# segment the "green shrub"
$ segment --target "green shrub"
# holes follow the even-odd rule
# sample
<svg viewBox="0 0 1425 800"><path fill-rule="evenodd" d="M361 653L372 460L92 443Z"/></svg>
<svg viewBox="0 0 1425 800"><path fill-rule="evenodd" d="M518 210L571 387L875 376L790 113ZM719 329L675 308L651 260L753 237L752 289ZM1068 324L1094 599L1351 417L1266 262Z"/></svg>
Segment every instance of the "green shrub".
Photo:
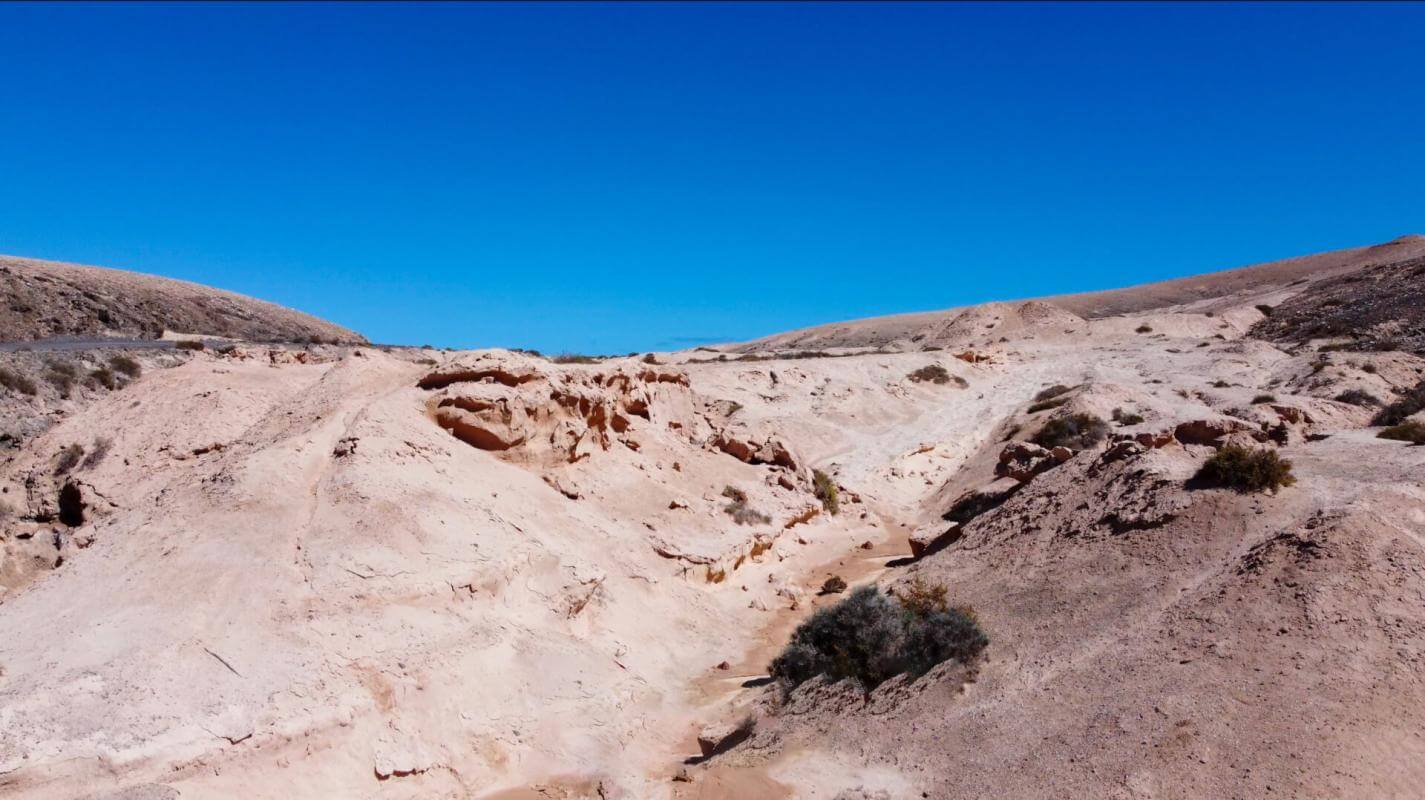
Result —
<svg viewBox="0 0 1425 800"><path fill-rule="evenodd" d="M1373 395L1363 390L1357 389L1350 389L1342 392L1335 397L1336 401L1362 407L1376 407L1381 405L1381 401Z"/></svg>
<svg viewBox="0 0 1425 800"><path fill-rule="evenodd" d="M134 359L126 355L115 355L109 360L109 364L112 369L125 375L131 378L136 378L140 376L142 372L142 366Z"/></svg>
<svg viewBox="0 0 1425 800"><path fill-rule="evenodd" d="M1373 424L1391 426L1405 422L1407 418L1425 408L1425 381L1421 381L1411 388L1402 393L1401 397L1389 404L1374 417Z"/></svg>
<svg viewBox="0 0 1425 800"><path fill-rule="evenodd" d="M1425 423L1410 420L1387 428L1377 434L1377 438L1410 442L1416 445L1425 444Z"/></svg>
<svg viewBox="0 0 1425 800"><path fill-rule="evenodd" d="M869 689L903 672L918 677L948 659L970 664L990 642L975 620L962 610L931 607L909 608L871 586L860 588L835 605L817 611L796 629L784 651L772 661L768 672L791 688L821 674L834 679L853 678Z"/></svg>
<svg viewBox="0 0 1425 800"><path fill-rule="evenodd" d="M1281 488L1293 485L1295 481L1290 460L1281 458L1274 449L1250 449L1236 445L1227 445L1218 450L1202 467L1196 477L1211 484L1233 489L1245 493L1270 491L1274 493Z"/></svg>
<svg viewBox="0 0 1425 800"><path fill-rule="evenodd" d="M22 374L0 367L0 386L12 391L27 395L35 395L38 389L33 380Z"/></svg>
<svg viewBox="0 0 1425 800"><path fill-rule="evenodd" d="M834 515L839 514L839 496L836 484L827 474L819 470L813 470L814 488L814 494L821 502L823 507L829 514Z"/></svg>
<svg viewBox="0 0 1425 800"><path fill-rule="evenodd" d="M1253 398L1251 402L1253 405L1260 404L1273 403L1277 402L1277 398L1271 394L1259 394Z"/></svg>
<svg viewBox="0 0 1425 800"><path fill-rule="evenodd" d="M1062 446L1077 450L1084 450L1097 444L1106 438L1108 431L1108 424L1103 420L1089 413L1077 413L1049 420L1032 438L1032 442L1046 448Z"/></svg>

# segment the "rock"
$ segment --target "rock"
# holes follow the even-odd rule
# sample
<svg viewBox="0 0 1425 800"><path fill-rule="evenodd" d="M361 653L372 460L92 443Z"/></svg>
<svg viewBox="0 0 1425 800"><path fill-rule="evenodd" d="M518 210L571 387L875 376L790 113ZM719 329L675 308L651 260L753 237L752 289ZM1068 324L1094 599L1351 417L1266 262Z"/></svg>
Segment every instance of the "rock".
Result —
<svg viewBox="0 0 1425 800"><path fill-rule="evenodd" d="M729 749L750 736L753 729L753 722L750 718L739 724L723 723L708 726L700 730L697 739L702 756L706 758Z"/></svg>
<svg viewBox="0 0 1425 800"><path fill-rule="evenodd" d="M1196 420L1179 424L1174 431L1174 437L1183 444L1219 446L1223 438L1234 433L1251 430L1250 426L1243 422L1229 419L1215 419L1213 420Z"/></svg>
<svg viewBox="0 0 1425 800"><path fill-rule="evenodd" d="M1020 482L1027 482L1036 475L1058 464L1048 449L1029 442L1014 441L1007 444L1002 450L994 474L1003 477L1009 477Z"/></svg>
<svg viewBox="0 0 1425 800"><path fill-rule="evenodd" d="M686 767L680 767L671 779L675 782L691 782L692 778Z"/></svg>
<svg viewBox="0 0 1425 800"><path fill-rule="evenodd" d="M1003 477L991 483L962 495L945 515L944 519L962 524L977 516L1000 505L1022 485L1019 481L1009 477Z"/></svg>
<svg viewBox="0 0 1425 800"><path fill-rule="evenodd" d="M1148 448L1134 440L1120 440L1109 447L1102 457L1104 461L1111 462L1133 457L1144 453Z"/></svg>
<svg viewBox="0 0 1425 800"><path fill-rule="evenodd" d="M911 534L909 542L913 558L919 559L957 541L962 534L961 527L958 522L943 522L920 528Z"/></svg>
<svg viewBox="0 0 1425 800"><path fill-rule="evenodd" d="M1152 449L1158 449L1177 441L1174 430L1166 430L1168 431L1146 432L1140 432L1133 436L1133 440L1147 448Z"/></svg>
<svg viewBox="0 0 1425 800"><path fill-rule="evenodd" d="M716 669L724 671L729 670L731 666L728 661L724 660L717 665Z"/></svg>
<svg viewBox="0 0 1425 800"><path fill-rule="evenodd" d="M1049 451L1050 455L1059 463L1063 463L1072 458L1076 451L1064 446L1056 446Z"/></svg>
<svg viewBox="0 0 1425 800"><path fill-rule="evenodd" d="M1309 414L1301 409L1289 406L1279 405L1271 405L1270 407L1278 416L1283 421L1290 424L1311 424L1313 421Z"/></svg>

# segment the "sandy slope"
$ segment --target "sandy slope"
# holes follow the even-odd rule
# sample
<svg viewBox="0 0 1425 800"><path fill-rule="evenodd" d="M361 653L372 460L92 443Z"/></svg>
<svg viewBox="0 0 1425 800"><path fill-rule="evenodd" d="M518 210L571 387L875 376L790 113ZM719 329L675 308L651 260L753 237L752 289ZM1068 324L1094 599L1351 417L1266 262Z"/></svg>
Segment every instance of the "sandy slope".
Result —
<svg viewBox="0 0 1425 800"><path fill-rule="evenodd" d="M229 354L205 353L71 408L0 467L5 542L25 548L30 569L0 569L0 796L45 797L1023 797L1408 796L1421 782L1425 639L1425 450L1373 438L1369 410L1331 399L1348 387L1387 397L1425 375L1425 361L1403 353L1296 353L1241 336L1264 316L1253 306L1295 291L1273 278L1224 300L1087 319L1055 305L994 303L926 330L940 350L702 364L705 352L567 366L497 350L452 354L323 348L304 355L246 345ZM993 641L973 683L955 666L865 697L845 686L809 685L787 699L753 681L793 624L829 599L813 592L830 573L889 584L915 574L942 581L976 609ZM969 522L959 543L909 565L906 532L936 522L959 495L991 480L1003 439L1070 410L1107 416L1120 407L1145 418L1114 432L1162 445L1123 456L1092 448L1023 484L1009 501ZM1242 496L1188 482L1212 447L1173 437L1182 422L1274 429L1302 480L1277 496ZM752 739L705 763L688 764L699 727L750 713L759 719ZM812 492L811 468L827 471L842 487L841 514L826 514ZM62 447L112 438L104 459L59 471ZM1034 393L1055 382L1075 387L1064 407L1027 414ZM57 520L64 485L86 503L81 525ZM964 383L916 383L909 374L933 363ZM740 490L755 513L735 521L724 487Z"/></svg>
<svg viewBox="0 0 1425 800"><path fill-rule="evenodd" d="M0 256L0 342L28 341L53 337L128 337L159 338L165 331L258 341L315 341L357 343L366 341L359 334L304 313L242 295L192 283L121 270L6 256Z"/></svg>

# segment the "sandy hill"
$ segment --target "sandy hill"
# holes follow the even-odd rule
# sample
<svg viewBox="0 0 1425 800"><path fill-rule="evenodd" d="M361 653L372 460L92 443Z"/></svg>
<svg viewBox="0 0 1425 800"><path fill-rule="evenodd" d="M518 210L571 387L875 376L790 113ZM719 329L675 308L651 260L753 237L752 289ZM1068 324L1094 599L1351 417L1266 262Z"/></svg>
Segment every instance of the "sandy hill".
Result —
<svg viewBox="0 0 1425 800"><path fill-rule="evenodd" d="M0 256L0 341L30 341L53 337L102 338L158 338L166 331L254 341L357 343L366 341L359 334L309 315L242 295L187 282L114 269Z"/></svg>
<svg viewBox="0 0 1425 800"><path fill-rule="evenodd" d="M1425 236L1410 235L1379 245L1346 249L1127 288L1043 298L1028 307L1038 311L1038 319L1020 319L1022 301L882 317L819 326L765 337L736 349L753 352L794 348L879 348L966 344L972 337L962 336L948 341L944 335L946 327L967 335L970 321L956 319L968 314L973 317L986 316L986 308L995 307L1001 312L993 319L985 320L978 333L1004 335L999 326L1021 327L1026 324L1053 329L1042 310L1048 305L1067 313L1071 320L1060 328L1075 327L1071 317L1089 319L1139 314L1176 307L1202 312L1241 306L1253 298L1271 299L1274 295L1295 290L1305 283L1334 278L1371 266L1401 262L1425 256Z"/></svg>
<svg viewBox="0 0 1425 800"><path fill-rule="evenodd" d="M1411 267L1344 284L1293 276L1367 266L1366 250L1353 255L1188 285L1172 304L1108 313L1046 301L991 304L940 317L913 334L975 350L909 348L849 355L664 353L570 365L501 350L462 352L242 345L217 351L154 353L134 377L61 396L45 384L34 397L0 382L0 400L43 404L53 423L0 452L0 789L6 798L702 798L1110 798L1418 796L1425 773L1425 447L1379 436L1386 421L1425 421L1425 359L1375 335L1411 326L1413 306L1377 301L1358 319L1371 330L1358 350L1341 350L1341 331L1270 337L1261 326L1333 300L1417 291L1425 275ZM846 598L831 579L897 593L928 587L988 636L988 646L873 686L818 677L794 686L767 673L795 628ZM1240 492L1201 473L1236 448L1290 462L1293 485ZM0 354L0 367L43 369L37 354ZM1392 264L1416 241L1385 248Z"/></svg>

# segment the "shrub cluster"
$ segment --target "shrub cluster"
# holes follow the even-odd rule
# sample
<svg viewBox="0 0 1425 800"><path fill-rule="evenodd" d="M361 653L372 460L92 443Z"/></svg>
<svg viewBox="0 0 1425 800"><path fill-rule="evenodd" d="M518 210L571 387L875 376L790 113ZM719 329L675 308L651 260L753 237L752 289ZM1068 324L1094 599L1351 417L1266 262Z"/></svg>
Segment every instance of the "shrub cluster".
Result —
<svg viewBox="0 0 1425 800"><path fill-rule="evenodd" d="M1411 420L1386 428L1377 434L1378 438L1410 442L1416 445L1425 445L1425 424Z"/></svg>
<svg viewBox="0 0 1425 800"><path fill-rule="evenodd" d="M1245 493L1270 491L1274 492L1295 483L1290 460L1281 458L1274 449L1251 449L1236 445L1227 445L1218 450L1203 466L1198 473L1198 478L1214 485L1226 487Z"/></svg>
<svg viewBox="0 0 1425 800"><path fill-rule="evenodd" d="M1108 431L1108 424L1097 416L1086 413L1075 413L1048 421L1031 439L1033 443L1048 448L1062 446L1077 450L1087 449L1097 444L1106 438Z"/></svg>
<svg viewBox="0 0 1425 800"><path fill-rule="evenodd" d="M109 361L110 368L125 375L130 378L136 378L140 376L142 372L142 367L136 360L129 356L120 354L112 357Z"/></svg>
<svg viewBox="0 0 1425 800"><path fill-rule="evenodd" d="M32 379L22 374L0 367L0 387L26 395L36 395L37 387Z"/></svg>
<svg viewBox="0 0 1425 800"><path fill-rule="evenodd" d="M1425 408L1425 381L1421 381L1411 388L1405 391L1400 398L1388 405L1378 413L1372 421L1374 425L1394 426L1405 422L1407 418Z"/></svg>
<svg viewBox="0 0 1425 800"><path fill-rule="evenodd" d="M1362 407L1376 407L1381 405L1381 401L1370 393L1360 389L1351 389L1342 392L1335 397L1336 401Z"/></svg>
<svg viewBox="0 0 1425 800"><path fill-rule="evenodd" d="M918 369L908 374L907 378L914 382L929 382L942 385L949 383L954 379L948 370L941 364L931 364ZM964 383L961 379L956 383Z"/></svg>
<svg viewBox="0 0 1425 800"><path fill-rule="evenodd" d="M1126 412L1121 408L1115 408L1112 414L1112 420L1122 426L1129 426L1139 424L1144 422L1144 417L1138 413Z"/></svg>
<svg viewBox="0 0 1425 800"><path fill-rule="evenodd" d="M736 524L741 525L770 523L770 517L763 513L749 506L747 495L741 490L731 486L726 486L721 495L733 501L724 508L725 513L731 516Z"/></svg>
<svg viewBox="0 0 1425 800"><path fill-rule="evenodd" d="M836 484L827 474L819 470L813 470L814 494L821 502L824 509L831 515L836 515L839 511L839 496Z"/></svg>
<svg viewBox="0 0 1425 800"><path fill-rule="evenodd" d="M822 674L835 679L853 678L869 689L899 674L923 675L939 663L954 659L969 664L990 642L973 617L962 610L944 608L933 603L909 605L880 592L876 586L859 588L839 603L818 611L796 629L784 651L769 665L770 675L793 687Z"/></svg>
<svg viewBox="0 0 1425 800"><path fill-rule="evenodd" d="M1276 396L1272 394L1259 394L1254 397L1251 402L1254 405L1278 402Z"/></svg>

